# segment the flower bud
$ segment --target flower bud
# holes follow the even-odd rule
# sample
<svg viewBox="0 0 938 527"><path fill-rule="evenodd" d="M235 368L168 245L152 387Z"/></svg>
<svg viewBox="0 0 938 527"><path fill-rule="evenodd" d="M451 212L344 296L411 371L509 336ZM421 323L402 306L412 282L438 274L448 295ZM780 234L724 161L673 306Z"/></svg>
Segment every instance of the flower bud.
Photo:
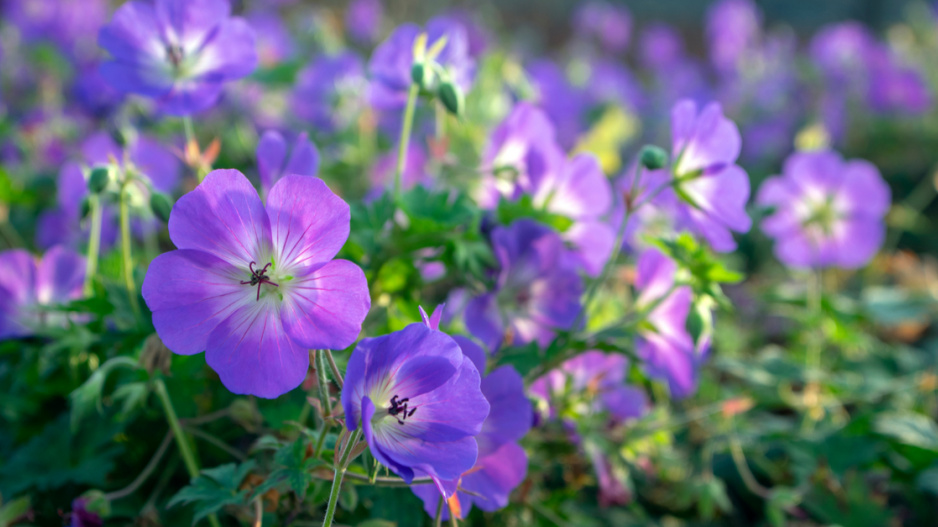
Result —
<svg viewBox="0 0 938 527"><path fill-rule="evenodd" d="M437 96L449 113L458 117L463 114L465 105L464 98L461 88L449 79L440 84L437 92Z"/></svg>
<svg viewBox="0 0 938 527"><path fill-rule="evenodd" d="M150 207L156 217L164 222L168 222L173 205L170 197L163 193L155 191L153 191L150 196Z"/></svg>
<svg viewBox="0 0 938 527"><path fill-rule="evenodd" d="M669 160L669 157L667 152L661 148L653 145L646 145L641 149L640 156L640 162L647 170L657 170L666 166Z"/></svg>
<svg viewBox="0 0 938 527"><path fill-rule="evenodd" d="M411 80L422 90L427 90L429 86L433 83L434 74L433 69L423 62L415 62L411 69Z"/></svg>
<svg viewBox="0 0 938 527"><path fill-rule="evenodd" d="M89 191L94 194L98 194L104 191L110 182L110 169L106 166L97 166L91 172L87 184Z"/></svg>

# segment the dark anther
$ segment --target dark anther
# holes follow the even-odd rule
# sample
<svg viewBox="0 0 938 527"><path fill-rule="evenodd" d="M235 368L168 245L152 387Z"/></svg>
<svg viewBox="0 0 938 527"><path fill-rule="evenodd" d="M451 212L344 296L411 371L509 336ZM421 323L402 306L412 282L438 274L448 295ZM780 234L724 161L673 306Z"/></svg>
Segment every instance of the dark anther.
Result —
<svg viewBox="0 0 938 527"><path fill-rule="evenodd" d="M396 417L400 425L403 425L406 418L412 416L418 407L408 408L408 404L409 398L398 399L399 395L394 395L391 400L388 410L389 415ZM399 415L402 417L397 417Z"/></svg>
<svg viewBox="0 0 938 527"><path fill-rule="evenodd" d="M174 68L179 68L180 65L183 59L183 51L181 45L172 44L166 45L166 54L169 61L170 61Z"/></svg>
<svg viewBox="0 0 938 527"><path fill-rule="evenodd" d="M280 286L276 283L272 282L266 274L267 269L271 266L271 263L266 264L261 270L254 269L255 262L253 261L248 265L251 272L251 276L249 281L241 281L240 283L244 285L257 286L257 295L256 300L259 300L261 285L265 283L278 287Z"/></svg>

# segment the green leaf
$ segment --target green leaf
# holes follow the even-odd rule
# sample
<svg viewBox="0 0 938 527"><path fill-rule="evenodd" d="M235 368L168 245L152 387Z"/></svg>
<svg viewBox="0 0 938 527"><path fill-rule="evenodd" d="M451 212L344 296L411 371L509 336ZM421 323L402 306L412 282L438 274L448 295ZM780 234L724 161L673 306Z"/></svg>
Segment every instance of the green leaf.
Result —
<svg viewBox="0 0 938 527"><path fill-rule="evenodd" d="M938 452L938 425L931 419L924 415L910 412L890 413L881 415L874 421L874 430L878 433L891 438L900 443Z"/></svg>
<svg viewBox="0 0 938 527"><path fill-rule="evenodd" d="M30 498L28 496L24 496L4 504L0 509L0 527L7 527L13 524L15 521L28 512L31 506Z"/></svg>
<svg viewBox="0 0 938 527"><path fill-rule="evenodd" d="M71 415L71 422L72 430L76 429L81 420L94 409L101 413L102 409L101 401L104 383L111 372L119 368L132 368L136 369L138 365L137 361L129 357L114 357L103 364L89 377L87 381L72 392L69 396L72 408Z"/></svg>
<svg viewBox="0 0 938 527"><path fill-rule="evenodd" d="M244 505L248 490L237 490L245 476L252 470L255 464L253 460L249 460L239 465L232 463L209 469L202 470L201 474L169 500L167 507L171 507L179 504L196 504L196 513L193 520L193 525L203 518L218 511L226 505Z"/></svg>
<svg viewBox="0 0 938 527"><path fill-rule="evenodd" d="M775 527L783 527L787 524L786 520L787 518L786 511L791 508L798 505L801 500L801 495L794 489L780 486L772 489L770 498L767 502L766 515L771 525Z"/></svg>
<svg viewBox="0 0 938 527"><path fill-rule="evenodd" d="M551 227L555 230L562 233L568 230L574 224L573 220L565 216L549 212L542 208L534 207L532 196L526 195L515 201L503 199L498 203L497 214L500 224L509 225L518 219L529 218Z"/></svg>
<svg viewBox="0 0 938 527"><path fill-rule="evenodd" d="M916 479L916 487L925 492L938 496L938 463L930 468L920 473Z"/></svg>

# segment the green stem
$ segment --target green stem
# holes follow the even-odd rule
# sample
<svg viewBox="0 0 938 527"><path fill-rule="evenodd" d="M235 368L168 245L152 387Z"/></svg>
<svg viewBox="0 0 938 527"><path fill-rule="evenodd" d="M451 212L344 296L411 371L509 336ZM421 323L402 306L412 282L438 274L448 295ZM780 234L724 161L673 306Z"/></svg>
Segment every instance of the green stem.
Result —
<svg viewBox="0 0 938 527"><path fill-rule="evenodd" d="M442 523L442 512L444 503L444 499L442 494L439 499L436 513L434 521L434 527L441 527Z"/></svg>
<svg viewBox="0 0 938 527"><path fill-rule="evenodd" d="M154 382L154 387L163 407L166 418L175 437L177 445L181 454L188 473L192 479L198 477L199 473L199 467L188 440L185 435L183 429L173 406L165 385L162 379L157 378ZM209 523L214 527L221 527L216 515L212 514L208 516Z"/></svg>
<svg viewBox="0 0 938 527"><path fill-rule="evenodd" d="M327 419L332 417L332 410L328 384L328 377L326 373L326 367L323 355L323 350L314 350L315 363L318 379L320 401L322 406L323 418Z"/></svg>
<svg viewBox="0 0 938 527"><path fill-rule="evenodd" d="M133 274L133 263L131 249L130 226L129 210L126 193L126 187L127 183L125 181L120 190L120 194L119 205L121 240L125 284L130 300L131 307L136 317L140 318L140 308L137 299L138 295Z"/></svg>
<svg viewBox="0 0 938 527"><path fill-rule="evenodd" d="M325 359L327 360L334 377L336 383L341 390L344 386L344 382L343 377L336 363L332 354L331 350L323 350L325 355Z"/></svg>
<svg viewBox="0 0 938 527"><path fill-rule="evenodd" d="M348 443L336 468L325 517L323 521L323 527L331 527L341 487L342 480L345 474L351 453L357 444L361 436L362 431L360 426Z"/></svg>
<svg viewBox="0 0 938 527"><path fill-rule="evenodd" d="M407 153L416 104L417 98L419 94L419 88L416 84L412 83L409 90L407 103L403 119L401 134L398 147L398 155L394 178L394 185L393 190L395 203L400 203L401 191L401 181L402 175L406 162Z"/></svg>
<svg viewBox="0 0 938 527"><path fill-rule="evenodd" d="M102 208L100 202L100 197L93 193L89 198L89 202L91 209L91 223L89 237L89 242L87 251L86 270L83 290L86 297L91 295L93 291L93 281L97 271L98 261L100 249L100 245L102 222Z"/></svg>

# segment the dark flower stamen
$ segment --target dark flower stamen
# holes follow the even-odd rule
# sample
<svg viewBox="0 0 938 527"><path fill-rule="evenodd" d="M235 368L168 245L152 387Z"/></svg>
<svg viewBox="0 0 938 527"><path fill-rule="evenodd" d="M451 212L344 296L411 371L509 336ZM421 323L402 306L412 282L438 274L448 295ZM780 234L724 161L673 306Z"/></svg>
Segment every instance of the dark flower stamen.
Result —
<svg viewBox="0 0 938 527"><path fill-rule="evenodd" d="M170 44L166 46L166 55L168 59L171 63L174 68L178 69L183 59L183 51L181 46L177 44Z"/></svg>
<svg viewBox="0 0 938 527"><path fill-rule="evenodd" d="M396 417L399 424L403 425L406 418L412 416L418 407L408 408L408 404L409 398L398 399L399 395L394 395L390 402L391 404L388 410L389 415ZM397 417L398 413L402 417Z"/></svg>
<svg viewBox="0 0 938 527"><path fill-rule="evenodd" d="M256 300L259 301L260 292L262 284L266 283L279 288L279 284L272 282L266 274L267 269L271 266L271 263L266 264L261 270L253 269L256 262L252 261L249 265L249 268L252 274L249 281L241 281L240 283L244 285L257 286L257 296Z"/></svg>

